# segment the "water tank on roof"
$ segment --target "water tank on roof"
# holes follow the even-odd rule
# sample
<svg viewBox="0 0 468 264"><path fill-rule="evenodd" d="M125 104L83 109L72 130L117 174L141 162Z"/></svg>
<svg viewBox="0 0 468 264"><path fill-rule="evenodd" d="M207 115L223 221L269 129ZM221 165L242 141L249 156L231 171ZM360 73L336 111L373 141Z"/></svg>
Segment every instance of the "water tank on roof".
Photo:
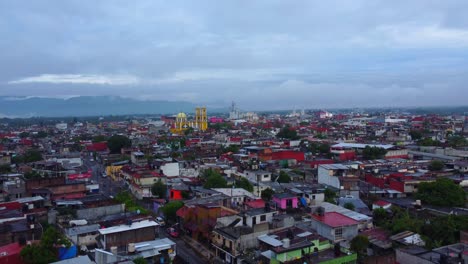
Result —
<svg viewBox="0 0 468 264"><path fill-rule="evenodd" d="M284 249L285 248L289 248L290 246L290 239L288 238L284 238L282 241Z"/></svg>
<svg viewBox="0 0 468 264"><path fill-rule="evenodd" d="M117 246L112 246L110 249L111 253L115 255L117 255L118 251L118 250Z"/></svg>
<svg viewBox="0 0 468 264"><path fill-rule="evenodd" d="M136 249L135 244L136 243L129 243L128 246L128 253L134 253Z"/></svg>

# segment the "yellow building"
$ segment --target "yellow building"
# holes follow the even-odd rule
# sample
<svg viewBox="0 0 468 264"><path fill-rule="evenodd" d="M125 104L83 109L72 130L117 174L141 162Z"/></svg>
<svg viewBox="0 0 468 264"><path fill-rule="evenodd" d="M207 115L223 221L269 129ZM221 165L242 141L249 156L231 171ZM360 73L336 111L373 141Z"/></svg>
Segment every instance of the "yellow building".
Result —
<svg viewBox="0 0 468 264"><path fill-rule="evenodd" d="M207 114L206 107L197 107L195 110L195 119L190 121L188 119L186 114L182 112L177 114L176 119L174 125L171 129L171 133L182 134L186 129L191 128L197 129L201 131L205 131L208 127Z"/></svg>

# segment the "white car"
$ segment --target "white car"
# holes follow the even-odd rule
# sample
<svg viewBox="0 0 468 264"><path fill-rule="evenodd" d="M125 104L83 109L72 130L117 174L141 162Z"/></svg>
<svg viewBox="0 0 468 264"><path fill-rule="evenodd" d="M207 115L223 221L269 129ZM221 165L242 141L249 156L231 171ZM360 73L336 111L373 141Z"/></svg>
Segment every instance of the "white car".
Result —
<svg viewBox="0 0 468 264"><path fill-rule="evenodd" d="M156 222L160 224L160 226L164 227L165 226L165 222L163 218L161 217L156 217Z"/></svg>

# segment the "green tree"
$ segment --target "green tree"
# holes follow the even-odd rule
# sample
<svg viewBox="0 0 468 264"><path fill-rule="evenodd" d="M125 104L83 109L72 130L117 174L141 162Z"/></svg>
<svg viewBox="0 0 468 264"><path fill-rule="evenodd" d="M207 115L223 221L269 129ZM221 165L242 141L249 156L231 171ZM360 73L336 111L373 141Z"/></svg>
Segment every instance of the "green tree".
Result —
<svg viewBox="0 0 468 264"><path fill-rule="evenodd" d="M326 190L325 188L324 194L325 198L325 202L334 203L335 203L336 196L336 192L335 192L332 190L327 188Z"/></svg>
<svg viewBox="0 0 468 264"><path fill-rule="evenodd" d="M250 192L253 192L254 188L254 187L249 181L249 180L244 177L242 177L238 180L236 180L235 186L239 188L242 188Z"/></svg>
<svg viewBox="0 0 468 264"><path fill-rule="evenodd" d="M289 183L291 180L290 176L285 172L284 171L280 171L280 173L277 180L278 183Z"/></svg>
<svg viewBox="0 0 468 264"><path fill-rule="evenodd" d="M456 135L452 136L451 135L448 139L448 143L451 147L455 148L468 146L468 142L465 137Z"/></svg>
<svg viewBox="0 0 468 264"><path fill-rule="evenodd" d="M286 127L282 128L276 136L279 138L281 138L293 140L299 139L299 138L296 131L288 126L284 126Z"/></svg>
<svg viewBox="0 0 468 264"><path fill-rule="evenodd" d="M22 132L19 134L20 138L25 138L29 137L30 134L27 132Z"/></svg>
<svg viewBox="0 0 468 264"><path fill-rule="evenodd" d="M417 144L421 146L440 146L441 144L441 142L437 140L433 140L433 139L429 137L425 137L427 138L421 139L419 140Z"/></svg>
<svg viewBox="0 0 468 264"><path fill-rule="evenodd" d="M218 172L214 170L210 169L203 171L202 177L205 181L204 187L207 188L226 188L227 186L227 182L225 178Z"/></svg>
<svg viewBox="0 0 468 264"><path fill-rule="evenodd" d="M227 152L237 153L239 150L239 146L237 145L229 145L229 146L224 148L223 151L223 153L229 153Z"/></svg>
<svg viewBox="0 0 468 264"><path fill-rule="evenodd" d="M159 209L164 213L166 220L174 222L176 222L176 214L177 210L178 210L184 206L184 203L180 201L171 201Z"/></svg>
<svg viewBox="0 0 468 264"><path fill-rule="evenodd" d="M438 160L435 160L431 161L428 167L429 170L432 171L441 171L444 167L444 163L442 161Z"/></svg>
<svg viewBox="0 0 468 264"><path fill-rule="evenodd" d="M272 197L275 192L270 188L267 188L261 192L261 198L266 201L270 201Z"/></svg>
<svg viewBox="0 0 468 264"><path fill-rule="evenodd" d="M366 146L363 150L362 154L363 154L364 159L370 160L379 159L383 158L387 152L388 151L383 148L377 147L373 146L375 147Z"/></svg>
<svg viewBox="0 0 468 264"><path fill-rule="evenodd" d="M8 173L11 172L11 168L10 165L6 164L4 165L0 165L0 174Z"/></svg>
<svg viewBox="0 0 468 264"><path fill-rule="evenodd" d="M411 137L411 139L416 141L421 139L423 136L422 132L419 130L411 130L409 133L409 134Z"/></svg>
<svg viewBox="0 0 468 264"><path fill-rule="evenodd" d="M381 208L377 208L373 210L373 217L374 223L378 226L384 226L386 223L388 216L387 212L385 209Z"/></svg>
<svg viewBox="0 0 468 264"><path fill-rule="evenodd" d="M92 142L103 142L107 141L107 137L103 135L96 135L98 136L94 136L92 139Z"/></svg>
<svg viewBox="0 0 468 264"><path fill-rule="evenodd" d="M122 148L124 148L131 147L132 143L130 139L128 137L120 135L114 135L108 139L107 144L109 149L111 153L120 153Z"/></svg>
<svg viewBox="0 0 468 264"><path fill-rule="evenodd" d="M369 240L367 236L362 235L358 235L352 239L350 245L351 250L359 254L360 255L366 255L366 249L368 248L369 244Z"/></svg>
<svg viewBox="0 0 468 264"><path fill-rule="evenodd" d="M70 247L71 244L67 238L63 234L53 227L49 226L44 233L39 244L32 245L28 245L21 250L20 255L23 261L28 264L44 264L53 262L57 261L57 254L56 250L57 246L61 246Z"/></svg>
<svg viewBox="0 0 468 264"><path fill-rule="evenodd" d="M151 190L153 195L159 198L165 199L166 198L167 190L167 185L165 185L160 179L155 183L154 183Z"/></svg>
<svg viewBox="0 0 468 264"><path fill-rule="evenodd" d="M355 207L353 203L349 202L348 202L344 204L343 207L350 210L354 211L355 209Z"/></svg>
<svg viewBox="0 0 468 264"><path fill-rule="evenodd" d="M35 135L33 136L36 138L46 138L48 135L49 134L45 131L40 131Z"/></svg>
<svg viewBox="0 0 468 264"><path fill-rule="evenodd" d="M452 180L445 178L439 178L434 182L426 182L420 183L418 187L418 191L416 194L416 198L421 200L424 204L425 203L437 206L463 207L465 204L466 194L464 190L459 185L455 184Z"/></svg>
<svg viewBox="0 0 468 264"><path fill-rule="evenodd" d="M146 259L142 257L138 257L138 258L133 259L133 263L138 264L146 264L148 263Z"/></svg>

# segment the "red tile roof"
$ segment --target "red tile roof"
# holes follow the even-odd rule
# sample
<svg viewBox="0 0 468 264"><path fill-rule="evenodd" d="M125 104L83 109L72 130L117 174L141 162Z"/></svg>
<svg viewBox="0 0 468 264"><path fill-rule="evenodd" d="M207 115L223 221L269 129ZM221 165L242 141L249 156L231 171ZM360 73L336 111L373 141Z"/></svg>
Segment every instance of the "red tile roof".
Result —
<svg viewBox="0 0 468 264"><path fill-rule="evenodd" d="M265 201L261 199L256 199L258 200L248 201L244 203L244 204L249 207L254 208L264 208L265 206Z"/></svg>
<svg viewBox="0 0 468 264"><path fill-rule="evenodd" d="M358 222L346 216L336 212L329 212L327 213L326 213L322 216L320 216L313 214L312 217L317 220L331 227L349 226L358 224Z"/></svg>

